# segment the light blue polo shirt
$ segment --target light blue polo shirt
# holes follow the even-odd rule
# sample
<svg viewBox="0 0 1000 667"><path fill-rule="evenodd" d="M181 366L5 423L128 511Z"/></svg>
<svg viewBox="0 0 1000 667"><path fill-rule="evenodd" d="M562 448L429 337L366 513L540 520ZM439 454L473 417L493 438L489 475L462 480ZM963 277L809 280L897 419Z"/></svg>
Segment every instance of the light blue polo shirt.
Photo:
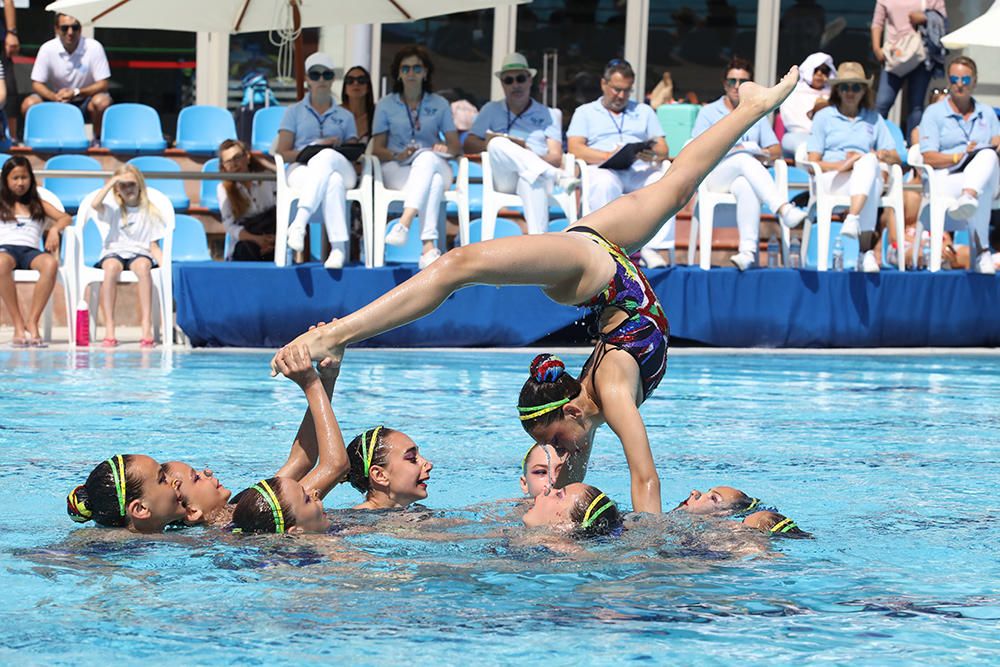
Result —
<svg viewBox="0 0 1000 667"><path fill-rule="evenodd" d="M821 153L823 161L840 161L845 159L848 151L867 153L873 150L897 150L897 146L883 118L874 109L861 109L859 114L853 118L844 115L835 107L829 106L814 114L812 130L807 141L807 151Z"/></svg>
<svg viewBox="0 0 1000 667"><path fill-rule="evenodd" d="M487 132L507 134L525 141L528 148L542 157L548 153L547 139L551 139L561 144L561 129L550 109L542 104L532 99L520 115L510 112L505 101L491 101L484 105L470 129L470 134L485 139Z"/></svg>
<svg viewBox="0 0 1000 667"><path fill-rule="evenodd" d="M725 102L725 95L715 101L702 107L697 115L690 138L695 138L731 112ZM780 143L766 118L760 118L735 144L753 143L763 149Z"/></svg>
<svg viewBox="0 0 1000 667"><path fill-rule="evenodd" d="M580 106L574 112L566 136L580 136L585 138L588 147L602 151L610 151L621 145L649 140L664 136L664 132L652 108L645 104L639 104L634 101L629 102L622 113L614 114L603 105L600 97L595 101Z"/></svg>
<svg viewBox="0 0 1000 667"><path fill-rule="evenodd" d="M982 104L973 98L973 113L967 120L959 113L953 109L947 97L927 107L924 111L919 130L921 152L933 151L951 154L965 151L968 144L974 141L978 147L989 146L992 137L1000 135L1000 121L992 108Z"/></svg>
<svg viewBox="0 0 1000 667"><path fill-rule="evenodd" d="M440 134L456 130L449 103L441 96L430 93L424 94L419 104L416 114L412 114L399 93L393 93L382 98L375 107L372 136L388 132L387 148L395 154L403 150L414 140L420 147L430 147L442 141Z"/></svg>
<svg viewBox="0 0 1000 667"><path fill-rule="evenodd" d="M299 150L323 138L336 137L343 141L358 137L353 113L335 103L321 115L310 105L310 94L306 93L302 100L287 108L282 118L279 130L285 130L294 133L294 149Z"/></svg>

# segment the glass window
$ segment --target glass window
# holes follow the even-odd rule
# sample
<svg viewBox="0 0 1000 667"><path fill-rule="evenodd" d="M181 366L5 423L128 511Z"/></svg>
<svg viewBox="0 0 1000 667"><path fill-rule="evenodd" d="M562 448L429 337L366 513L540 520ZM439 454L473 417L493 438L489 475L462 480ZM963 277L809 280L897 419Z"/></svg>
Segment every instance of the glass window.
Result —
<svg viewBox="0 0 1000 667"><path fill-rule="evenodd" d="M782 0L779 30L778 57L778 73L784 73L790 66L800 64L809 54L822 51L831 55L835 63L853 61L862 63L868 75L877 75L879 67L873 56L871 45L870 27L875 5L874 0L849 0L821 5L815 0Z"/></svg>

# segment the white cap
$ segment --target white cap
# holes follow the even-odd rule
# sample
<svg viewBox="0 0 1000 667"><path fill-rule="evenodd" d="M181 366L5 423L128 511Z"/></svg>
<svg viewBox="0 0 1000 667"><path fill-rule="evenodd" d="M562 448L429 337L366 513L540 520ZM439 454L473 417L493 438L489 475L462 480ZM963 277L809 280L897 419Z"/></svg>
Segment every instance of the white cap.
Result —
<svg viewBox="0 0 1000 667"><path fill-rule="evenodd" d="M320 52L317 52L310 55L305 61L305 71L307 72L314 67L322 67L331 70L335 69L334 63L331 57L324 53Z"/></svg>

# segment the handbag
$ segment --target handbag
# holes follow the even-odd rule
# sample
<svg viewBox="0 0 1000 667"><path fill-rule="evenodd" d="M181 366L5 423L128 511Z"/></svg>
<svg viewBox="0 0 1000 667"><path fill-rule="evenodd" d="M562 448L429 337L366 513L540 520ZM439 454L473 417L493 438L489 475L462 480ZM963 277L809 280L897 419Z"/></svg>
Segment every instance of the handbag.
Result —
<svg viewBox="0 0 1000 667"><path fill-rule="evenodd" d="M917 30L894 40L886 43L884 48L885 58L885 68L887 72L900 77L904 77L921 65L926 58L923 35ZM921 11L926 13L926 1L921 1Z"/></svg>
<svg viewBox="0 0 1000 667"><path fill-rule="evenodd" d="M241 226L249 233L258 235L263 234L276 234L276 207L271 207L255 214L247 216L236 222Z"/></svg>

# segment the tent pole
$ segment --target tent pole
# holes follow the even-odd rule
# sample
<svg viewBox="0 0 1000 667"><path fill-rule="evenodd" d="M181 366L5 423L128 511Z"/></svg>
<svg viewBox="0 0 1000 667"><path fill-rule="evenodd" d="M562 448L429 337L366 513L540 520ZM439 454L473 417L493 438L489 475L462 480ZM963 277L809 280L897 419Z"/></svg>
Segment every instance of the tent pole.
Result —
<svg viewBox="0 0 1000 667"><path fill-rule="evenodd" d="M304 39L301 33L301 17L298 5L298 0L289 0L292 9L293 17L293 27L297 35L294 44L295 73L297 97L300 99L304 97L305 91L304 50Z"/></svg>

